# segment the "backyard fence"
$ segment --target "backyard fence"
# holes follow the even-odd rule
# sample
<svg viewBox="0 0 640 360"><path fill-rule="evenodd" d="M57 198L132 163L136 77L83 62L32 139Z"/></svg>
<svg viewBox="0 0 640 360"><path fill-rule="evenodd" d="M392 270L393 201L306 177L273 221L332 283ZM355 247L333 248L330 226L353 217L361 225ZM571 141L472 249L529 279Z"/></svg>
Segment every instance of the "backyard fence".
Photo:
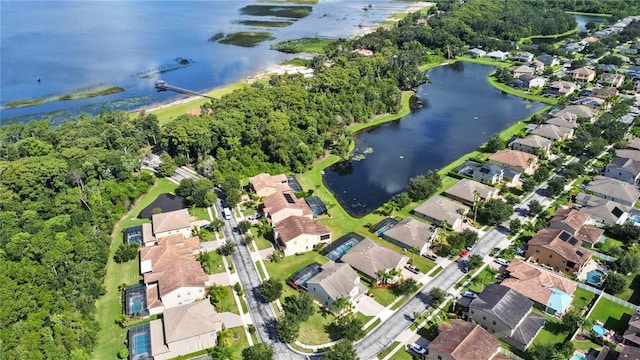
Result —
<svg viewBox="0 0 640 360"><path fill-rule="evenodd" d="M640 306L631 303L614 296L594 287L582 283L578 283L578 287L582 288L586 290L594 293L599 296L601 296L616 303L637 311L640 310Z"/></svg>

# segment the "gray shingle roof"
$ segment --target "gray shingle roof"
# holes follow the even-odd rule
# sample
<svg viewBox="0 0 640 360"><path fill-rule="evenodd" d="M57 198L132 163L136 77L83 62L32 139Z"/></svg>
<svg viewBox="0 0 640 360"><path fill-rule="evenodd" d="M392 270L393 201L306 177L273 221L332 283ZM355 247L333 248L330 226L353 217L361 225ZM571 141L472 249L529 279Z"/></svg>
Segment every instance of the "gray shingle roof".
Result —
<svg viewBox="0 0 640 360"><path fill-rule="evenodd" d="M307 288L312 284L317 284L323 288L332 299L337 299L341 297L348 297L355 286L360 284L355 282L359 279L359 276L348 264L329 262L322 266L322 271L307 281Z"/></svg>
<svg viewBox="0 0 640 360"><path fill-rule="evenodd" d="M607 168L621 168L626 170L636 175L640 173L640 162L629 158L615 157L607 166Z"/></svg>
<svg viewBox="0 0 640 360"><path fill-rule="evenodd" d="M410 247L421 250L426 243L430 241L436 231L434 227L422 221L409 217L407 217L391 228L384 233L384 236L395 240Z"/></svg>
<svg viewBox="0 0 640 360"><path fill-rule="evenodd" d="M402 266L409 258L402 255L386 247L380 245L369 239L365 238L346 252L342 257L341 261L347 263L356 270L368 276L374 280L378 278L380 270L395 269Z"/></svg>
<svg viewBox="0 0 640 360"><path fill-rule="evenodd" d="M523 318L531 309L533 302L521 294L510 288L496 284L489 284L479 296L470 303L470 309L480 309L492 314L505 323L509 328L514 329Z"/></svg>
<svg viewBox="0 0 640 360"><path fill-rule="evenodd" d="M619 199L633 203L637 200L640 194L636 187L626 182L615 179L602 176L596 176L594 180L587 185L586 190L598 194L602 194L617 199Z"/></svg>

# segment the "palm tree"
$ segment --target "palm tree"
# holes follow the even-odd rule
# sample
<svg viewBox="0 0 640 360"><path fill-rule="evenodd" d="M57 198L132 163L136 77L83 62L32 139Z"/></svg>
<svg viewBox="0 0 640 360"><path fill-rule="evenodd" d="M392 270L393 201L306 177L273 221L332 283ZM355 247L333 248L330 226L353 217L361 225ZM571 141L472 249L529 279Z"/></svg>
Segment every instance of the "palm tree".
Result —
<svg viewBox="0 0 640 360"><path fill-rule="evenodd" d="M474 216L473 220L474 224L476 223L478 206L478 202L480 199L480 195L479 191L475 190L473 191L474 203L473 201L474 212Z"/></svg>

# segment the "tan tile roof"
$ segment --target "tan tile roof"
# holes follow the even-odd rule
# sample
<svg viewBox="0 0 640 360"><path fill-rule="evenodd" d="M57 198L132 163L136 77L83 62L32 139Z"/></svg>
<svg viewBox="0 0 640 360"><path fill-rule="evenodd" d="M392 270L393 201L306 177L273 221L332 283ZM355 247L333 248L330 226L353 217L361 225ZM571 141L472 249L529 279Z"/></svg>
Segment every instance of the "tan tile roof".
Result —
<svg viewBox="0 0 640 360"><path fill-rule="evenodd" d="M568 120L564 118L558 117L554 117L547 120L546 123L549 124L569 129L574 129L578 127L580 125L574 120Z"/></svg>
<svg viewBox="0 0 640 360"><path fill-rule="evenodd" d="M544 228L537 233L528 243L529 246L540 246L553 251L568 261L581 265L588 261L592 256L591 252L585 249L581 248L582 241L576 239L570 234L560 229ZM570 244L569 242L572 238L576 240L575 245Z"/></svg>
<svg viewBox="0 0 640 360"><path fill-rule="evenodd" d="M587 75L592 75L596 73L594 70L584 67L579 68L574 70L573 71L574 74Z"/></svg>
<svg viewBox="0 0 640 360"><path fill-rule="evenodd" d="M368 276L373 279L377 279L380 271L390 269L395 269L404 265L409 258L402 255L386 247L380 245L369 239L365 238L346 252L342 257L341 261L348 264L358 271Z"/></svg>
<svg viewBox="0 0 640 360"><path fill-rule="evenodd" d="M213 305L207 300L197 302L168 309L163 312L163 320L165 339L168 344L177 341L198 336L212 332L216 332L222 330L222 322L221 315L214 310Z"/></svg>
<svg viewBox="0 0 640 360"><path fill-rule="evenodd" d="M149 323L150 328L151 348L151 352L153 356L157 356L161 354L168 353L169 349L165 342L164 333L164 329L162 319L156 319Z"/></svg>
<svg viewBox="0 0 640 360"><path fill-rule="evenodd" d="M527 146L534 148L545 148L552 144L554 142L550 140L537 135L529 135L527 137L515 140L515 143L521 144Z"/></svg>
<svg viewBox="0 0 640 360"><path fill-rule="evenodd" d="M357 286L362 288L360 292L366 291L362 285L358 282L359 276L347 263L339 263L329 262L322 266L322 271L307 281L307 288L312 284L319 284L333 300L343 297L349 297L352 290Z"/></svg>
<svg viewBox="0 0 640 360"><path fill-rule="evenodd" d="M592 90L590 95L591 97L595 97L601 99L605 99L609 97L614 96L618 94L618 90L614 87L605 87L603 88L596 88Z"/></svg>
<svg viewBox="0 0 640 360"><path fill-rule="evenodd" d="M281 242L285 243L294 239L297 237L305 234L318 235L330 234L331 230L323 225L319 222L314 222L307 217L299 216L290 216L276 224L274 230Z"/></svg>
<svg viewBox="0 0 640 360"><path fill-rule="evenodd" d="M450 354L454 360L490 360L500 348L499 342L479 325L461 320L457 319L453 319L450 323L444 322L439 325L439 335L430 343L429 348L437 351L443 354Z"/></svg>
<svg viewBox="0 0 640 360"><path fill-rule="evenodd" d="M152 215L153 230L155 235L156 234L163 232L186 228L190 228L192 223L195 219L189 214L188 209L182 209L178 210L165 213L156 214Z"/></svg>
<svg viewBox="0 0 640 360"><path fill-rule="evenodd" d="M469 207L439 195L435 195L430 198L415 208L414 212L421 214L440 221L446 220L451 227L457 219L461 218L460 212L468 212Z"/></svg>
<svg viewBox="0 0 640 360"><path fill-rule="evenodd" d="M150 286L152 287L148 287L146 292L147 298L147 308L150 309L162 306L162 303L159 297L159 287L157 286Z"/></svg>
<svg viewBox="0 0 640 360"><path fill-rule="evenodd" d="M595 244L604 234L605 230L597 227L585 225L573 236L584 242L589 242L587 243Z"/></svg>
<svg viewBox="0 0 640 360"><path fill-rule="evenodd" d="M159 244L155 246L142 248L140 251L140 262L151 260L152 271L144 274L144 281L146 284L158 281L159 293L160 298L169 293L182 287L189 286L197 286L204 287L208 277L204 272L201 265L193 255L193 251L200 248L200 240L196 237L187 239L183 239L181 234L178 234L159 239Z"/></svg>
<svg viewBox="0 0 640 360"><path fill-rule="evenodd" d="M251 178L250 177L249 181L254 190L254 191L258 192L263 189L271 187L274 188L279 188L283 190L290 190L288 183L288 177L284 174L271 175L266 173L261 173Z"/></svg>
<svg viewBox="0 0 640 360"><path fill-rule="evenodd" d="M562 117L566 116L568 114L572 114L575 116L589 119L595 116L597 112L589 107L584 105L569 105L557 113L556 112L555 116Z"/></svg>
<svg viewBox="0 0 640 360"><path fill-rule="evenodd" d="M576 232L582 227L586 224L590 217L588 213L577 210L570 208L563 208L557 210L556 214L551 218L550 223L552 224L556 222L562 223L568 226Z"/></svg>
<svg viewBox="0 0 640 360"><path fill-rule="evenodd" d="M515 167L519 167L525 169L529 167L529 159L534 159L530 161L537 161L538 157L535 155L520 151L516 150L505 149L499 151L490 157L489 160L497 163L509 165Z"/></svg>
<svg viewBox="0 0 640 360"><path fill-rule="evenodd" d="M142 226L143 242L145 245L156 241L156 239L153 235L153 231L152 224L150 223L143 223Z"/></svg>
<svg viewBox="0 0 640 360"><path fill-rule="evenodd" d="M275 193L263 199L264 207L264 212L268 214L274 214L282 210L289 208L297 209L301 210L303 215L308 215L313 214L313 212L304 199L298 199L292 191L284 191ZM290 195L293 201L293 204L286 200L285 194Z"/></svg>
<svg viewBox="0 0 640 360"><path fill-rule="evenodd" d="M420 251L424 247L426 243L430 241L433 236L437 231L433 226L422 221L409 217L407 217L391 228L384 233L384 236L395 240L409 247L415 248Z"/></svg>
<svg viewBox="0 0 640 360"><path fill-rule="evenodd" d="M570 128L560 127L555 125L549 124L542 124L535 129L532 133L535 135L538 135L548 139L559 140L570 134L572 130Z"/></svg>
<svg viewBox="0 0 640 360"><path fill-rule="evenodd" d="M514 259L507 268L510 277L502 281L501 285L509 287L536 302L546 305L552 293L550 288L555 288L572 296L577 287L577 283L549 271L537 267L531 264L515 259Z"/></svg>
<svg viewBox="0 0 640 360"><path fill-rule="evenodd" d="M473 203L475 199L474 192L477 191L480 197L478 200L488 199L494 197L496 192L496 189L488 185L475 181L467 179L463 179L458 182L445 191L445 195L448 195Z"/></svg>

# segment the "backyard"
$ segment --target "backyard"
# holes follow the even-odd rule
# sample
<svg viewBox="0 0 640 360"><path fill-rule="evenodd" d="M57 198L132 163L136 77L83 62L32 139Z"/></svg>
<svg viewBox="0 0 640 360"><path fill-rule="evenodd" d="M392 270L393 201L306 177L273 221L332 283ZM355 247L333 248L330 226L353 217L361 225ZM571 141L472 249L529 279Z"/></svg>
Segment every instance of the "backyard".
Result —
<svg viewBox="0 0 640 360"><path fill-rule="evenodd" d="M628 322L635 311L620 304L618 304L606 298L601 297L589 316L589 319L594 322L599 321L603 323L606 329L613 330L620 334L624 333L627 327Z"/></svg>

